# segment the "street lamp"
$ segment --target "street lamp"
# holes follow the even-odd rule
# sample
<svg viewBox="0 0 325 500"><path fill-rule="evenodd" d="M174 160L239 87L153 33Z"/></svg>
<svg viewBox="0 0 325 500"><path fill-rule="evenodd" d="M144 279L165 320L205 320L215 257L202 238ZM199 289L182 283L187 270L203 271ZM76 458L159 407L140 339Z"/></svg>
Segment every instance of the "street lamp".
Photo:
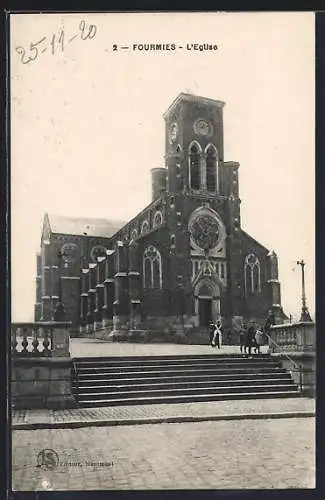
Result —
<svg viewBox="0 0 325 500"><path fill-rule="evenodd" d="M297 261L297 265L301 265L302 275L302 309L301 314L300 321L312 321L311 317L309 313L308 308L306 304L305 284L305 280L304 271L305 264L304 260L300 260L302 261Z"/></svg>
<svg viewBox="0 0 325 500"><path fill-rule="evenodd" d="M64 306L62 300L62 288L61 265L62 261L63 253L60 249L57 253L58 261L58 279L59 277L58 286L59 284L58 291L58 295L59 297L54 314L54 321L63 321L65 318L66 314Z"/></svg>

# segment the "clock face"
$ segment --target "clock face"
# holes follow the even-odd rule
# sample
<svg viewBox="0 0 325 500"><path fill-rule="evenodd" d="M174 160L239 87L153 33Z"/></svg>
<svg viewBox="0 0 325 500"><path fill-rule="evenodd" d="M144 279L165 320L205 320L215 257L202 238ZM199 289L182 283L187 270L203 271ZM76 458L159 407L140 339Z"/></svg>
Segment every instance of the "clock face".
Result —
<svg viewBox="0 0 325 500"><path fill-rule="evenodd" d="M219 223L216 218L211 215L207 214L201 214L196 217L191 224L190 231L191 237L195 245L201 249L207 251L212 249L216 247L218 243L220 235Z"/></svg>
<svg viewBox="0 0 325 500"><path fill-rule="evenodd" d="M202 119L198 119L194 124L193 128L194 128L195 133L198 135L204 136L208 136L212 135L212 125L208 122L207 121Z"/></svg>
<svg viewBox="0 0 325 500"><path fill-rule="evenodd" d="M102 257L106 256L106 249L104 246L100 245L96 245L91 249L90 256L93 262L96 262L98 257Z"/></svg>
<svg viewBox="0 0 325 500"><path fill-rule="evenodd" d="M178 133L178 126L176 122L171 124L169 132L169 139L170 143L174 143L176 141Z"/></svg>
<svg viewBox="0 0 325 500"><path fill-rule="evenodd" d="M77 252L77 248L78 248L77 244L71 243L67 243L63 245L61 249L61 254L64 261L64 262L69 263L73 262L75 260Z"/></svg>

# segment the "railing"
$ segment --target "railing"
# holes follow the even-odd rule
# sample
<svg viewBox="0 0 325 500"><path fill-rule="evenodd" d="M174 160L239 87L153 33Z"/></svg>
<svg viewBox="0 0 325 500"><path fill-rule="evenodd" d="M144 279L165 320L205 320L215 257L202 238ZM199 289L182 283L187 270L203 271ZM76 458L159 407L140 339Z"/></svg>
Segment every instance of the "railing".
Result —
<svg viewBox="0 0 325 500"><path fill-rule="evenodd" d="M280 355L285 357L291 364L293 368L289 369L290 372L298 372L299 374L299 391L302 392L303 386L302 376L303 372L303 366L295 362L272 338L268 333L264 332L264 333L267 337L269 341L269 346L271 349L271 344L276 347L277 351Z"/></svg>
<svg viewBox="0 0 325 500"><path fill-rule="evenodd" d="M38 357L69 356L69 329L72 323L66 322L58 322L50 321L51 322L15 323L11 323L11 354L16 357Z"/></svg>

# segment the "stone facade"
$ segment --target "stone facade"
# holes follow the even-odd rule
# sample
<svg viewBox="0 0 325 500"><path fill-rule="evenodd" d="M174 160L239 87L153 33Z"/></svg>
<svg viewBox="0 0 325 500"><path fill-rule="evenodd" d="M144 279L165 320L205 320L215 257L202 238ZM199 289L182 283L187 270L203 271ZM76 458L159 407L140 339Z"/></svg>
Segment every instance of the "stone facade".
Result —
<svg viewBox="0 0 325 500"><path fill-rule="evenodd" d="M165 167L152 169L152 202L128 223L104 229L105 221L94 223L89 219L81 224L70 225L68 230L52 222L50 216L45 215L40 257L38 257L36 315L42 314L41 319L49 319L59 295L62 296L68 319L83 331L92 331L104 327L115 332L129 330L155 330L163 332L206 329L208 322L221 317L225 326L232 329L243 321L264 322L268 311L272 309L278 322L282 322L285 316L282 310L276 253L271 252L244 231L241 226L239 187L239 163L224 161L223 138L223 102L187 94L180 94L164 115L166 129Z"/></svg>
<svg viewBox="0 0 325 500"><path fill-rule="evenodd" d="M54 358L12 357L11 376L11 399L14 408L66 408L75 406L75 400L72 391L71 375L73 368L72 362L70 358Z"/></svg>

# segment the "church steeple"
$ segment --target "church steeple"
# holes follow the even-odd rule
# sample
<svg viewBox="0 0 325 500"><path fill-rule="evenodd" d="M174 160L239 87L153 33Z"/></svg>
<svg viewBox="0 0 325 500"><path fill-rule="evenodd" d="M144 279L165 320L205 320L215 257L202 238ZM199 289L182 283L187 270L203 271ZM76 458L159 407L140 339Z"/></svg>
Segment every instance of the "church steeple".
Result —
<svg viewBox="0 0 325 500"><path fill-rule="evenodd" d="M173 176L177 176L183 180L183 185L179 187L194 193L220 194L221 180L221 167L223 160L223 112L224 102L190 94L181 93L173 102L164 115L166 127L166 137L165 144L169 181L169 187L174 189L177 182L174 181ZM178 168L172 168L170 164L176 163L168 160L178 157Z"/></svg>

